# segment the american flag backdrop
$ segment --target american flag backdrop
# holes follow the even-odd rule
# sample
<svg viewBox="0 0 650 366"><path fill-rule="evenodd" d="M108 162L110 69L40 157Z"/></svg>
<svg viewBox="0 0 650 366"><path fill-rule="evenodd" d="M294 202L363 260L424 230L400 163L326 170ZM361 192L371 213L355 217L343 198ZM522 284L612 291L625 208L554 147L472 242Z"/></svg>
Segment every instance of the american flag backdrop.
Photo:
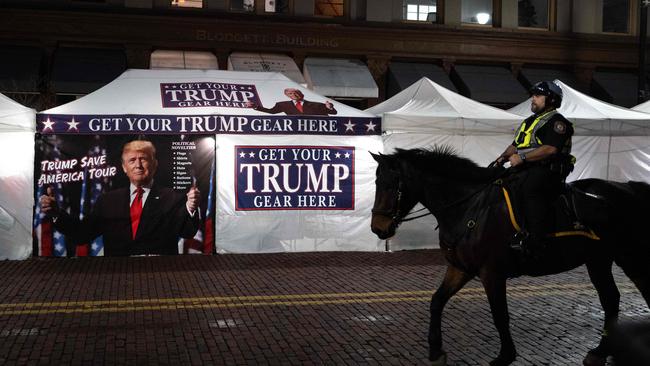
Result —
<svg viewBox="0 0 650 366"><path fill-rule="evenodd" d="M214 157L211 166L210 179L208 195L206 212L205 217L204 239L203 254L212 254L214 249L214 221L212 213L213 207L214 175L215 177L215 163Z"/></svg>
<svg viewBox="0 0 650 366"><path fill-rule="evenodd" d="M46 186L39 186L36 192L35 203L36 201L36 209L34 217L34 234L37 239L40 256L54 256L61 257L67 255L66 242L65 236L61 233L55 230L51 218L47 217L41 212L39 202L42 195L47 194L47 189L51 188L53 194L56 200L59 210L64 211L69 211L69 207L66 207L63 195L63 185L59 183ZM61 156L60 150L55 146L52 147L52 160L60 160Z"/></svg>
<svg viewBox="0 0 650 366"><path fill-rule="evenodd" d="M106 177L90 179L88 167L84 168L84 178L82 182L80 197L79 219L81 220L92 211L100 195L106 190L110 183L110 179ZM90 243L78 243L76 249L76 256L99 256L103 255L103 236L99 236ZM99 145L99 136L95 137L96 144L88 152L87 156L92 157L106 155L106 148Z"/></svg>

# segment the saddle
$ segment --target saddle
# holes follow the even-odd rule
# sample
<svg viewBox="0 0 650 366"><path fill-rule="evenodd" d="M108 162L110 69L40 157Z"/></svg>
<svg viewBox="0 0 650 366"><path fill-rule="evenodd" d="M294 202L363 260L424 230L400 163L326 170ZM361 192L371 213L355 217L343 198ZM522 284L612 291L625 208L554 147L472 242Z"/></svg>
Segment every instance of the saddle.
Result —
<svg viewBox="0 0 650 366"><path fill-rule="evenodd" d="M601 197L581 190L571 184L565 184L560 194L552 205L553 209L546 213L549 217L549 222L554 222L553 230L547 235L550 237L583 236L593 240L600 240L597 234L591 229L607 222L606 201ZM496 180L495 184L500 185L507 204L511 223L518 233L523 231L522 227L526 227L523 212L523 200L518 193L522 190L518 187L524 179L518 179L517 173L500 180Z"/></svg>

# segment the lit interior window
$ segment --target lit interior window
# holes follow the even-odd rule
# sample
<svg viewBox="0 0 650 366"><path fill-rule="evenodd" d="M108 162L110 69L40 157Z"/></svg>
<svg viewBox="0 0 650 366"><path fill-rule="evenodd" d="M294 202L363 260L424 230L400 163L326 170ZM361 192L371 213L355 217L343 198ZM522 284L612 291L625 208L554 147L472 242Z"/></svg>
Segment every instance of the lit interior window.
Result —
<svg viewBox="0 0 650 366"><path fill-rule="evenodd" d="M172 4L171 2L172 7L179 7L198 8L202 8L203 6L203 0L172 0Z"/></svg>
<svg viewBox="0 0 650 366"><path fill-rule="evenodd" d="M406 6L406 19L414 21L423 21L436 22L437 5L423 5L419 3L425 2L431 4L435 4L435 2L425 1L418 2L409 2L405 4Z"/></svg>

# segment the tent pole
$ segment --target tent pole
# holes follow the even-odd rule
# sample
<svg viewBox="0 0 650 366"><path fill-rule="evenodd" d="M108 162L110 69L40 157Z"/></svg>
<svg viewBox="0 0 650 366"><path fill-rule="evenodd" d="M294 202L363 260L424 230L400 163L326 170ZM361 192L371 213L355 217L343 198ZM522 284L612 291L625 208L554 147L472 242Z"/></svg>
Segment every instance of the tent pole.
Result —
<svg viewBox="0 0 650 366"><path fill-rule="evenodd" d="M646 99L646 54L647 32L648 5L650 5L650 0L642 0L639 2L640 6L639 10L640 12L639 45L638 90L638 104L643 103Z"/></svg>

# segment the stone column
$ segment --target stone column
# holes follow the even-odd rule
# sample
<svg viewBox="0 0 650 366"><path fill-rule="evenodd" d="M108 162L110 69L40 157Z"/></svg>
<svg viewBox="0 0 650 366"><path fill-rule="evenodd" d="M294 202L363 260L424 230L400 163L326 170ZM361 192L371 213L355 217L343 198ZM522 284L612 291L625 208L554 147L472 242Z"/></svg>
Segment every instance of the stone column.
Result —
<svg viewBox="0 0 650 366"><path fill-rule="evenodd" d="M315 2L314 0L300 0L298 1L294 1L294 15L299 16L314 16Z"/></svg>
<svg viewBox="0 0 650 366"><path fill-rule="evenodd" d="M231 52L231 50L227 49L216 49L218 50L213 50L213 52L216 56L218 61L220 71L221 70L227 70L228 68L228 59Z"/></svg>
<svg viewBox="0 0 650 366"><path fill-rule="evenodd" d="M385 100L386 76L388 68L390 61L390 56L377 55L375 56L368 56L367 61L368 68L374 79L378 87L379 92L378 94L378 98L374 99L374 98L368 100L368 107L373 106Z"/></svg>
<svg viewBox="0 0 650 366"><path fill-rule="evenodd" d="M127 62L127 68L142 69L149 69L150 67L152 48L150 45L136 44L130 44L125 46L125 50Z"/></svg>
<svg viewBox="0 0 650 366"><path fill-rule="evenodd" d="M602 18L603 0L573 0L573 24L572 31L578 33L598 33L602 32Z"/></svg>
<svg viewBox="0 0 650 366"><path fill-rule="evenodd" d="M458 26L461 24L461 0L449 0L445 1L444 8L444 19L445 25Z"/></svg>
<svg viewBox="0 0 650 366"><path fill-rule="evenodd" d="M577 81L579 85L577 87L587 91L591 89L590 88L593 77L595 70L595 65L576 64L574 68L574 73L576 76Z"/></svg>
<svg viewBox="0 0 650 366"><path fill-rule="evenodd" d="M518 0L501 0L501 27L509 29L518 29Z"/></svg>
<svg viewBox="0 0 650 366"><path fill-rule="evenodd" d="M43 63L45 67L41 74L39 89L39 94L40 94L38 103L41 110L49 109L56 106L56 95L53 87L52 72L57 44L54 42L48 42L42 46L43 54Z"/></svg>

